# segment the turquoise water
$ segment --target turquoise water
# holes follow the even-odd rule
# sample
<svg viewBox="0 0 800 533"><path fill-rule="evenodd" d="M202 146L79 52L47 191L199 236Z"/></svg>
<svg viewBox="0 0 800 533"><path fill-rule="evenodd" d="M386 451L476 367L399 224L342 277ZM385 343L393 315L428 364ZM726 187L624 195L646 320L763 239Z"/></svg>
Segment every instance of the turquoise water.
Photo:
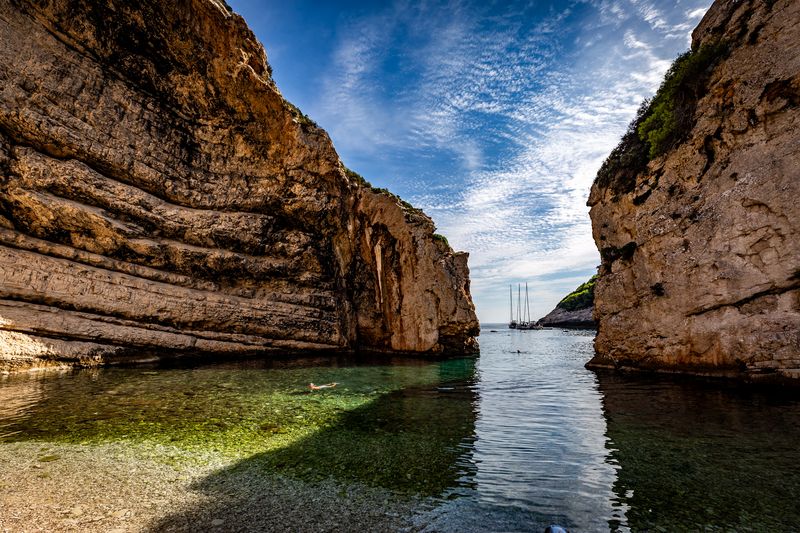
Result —
<svg viewBox="0 0 800 533"><path fill-rule="evenodd" d="M319 358L291 361L197 364L182 367L122 368L0 377L0 442L29 441L91 445L106 442L159 445L184 451L187 457L209 451L229 458L232 466L201 481L195 487L217 497L221 509L235 499L235 484L255 475L277 475L313 483L334 480L345 492L352 483L382 488L419 503L410 519L412 529L424 531L540 531L553 522L577 531L788 531L800 529L800 396L794 393L738 388L719 383L599 374L582 368L592 353L593 333L556 330L518 331L490 325L481 330L481 358L432 362L394 358L388 361ZM337 382L336 388L310 392L307 384Z"/></svg>

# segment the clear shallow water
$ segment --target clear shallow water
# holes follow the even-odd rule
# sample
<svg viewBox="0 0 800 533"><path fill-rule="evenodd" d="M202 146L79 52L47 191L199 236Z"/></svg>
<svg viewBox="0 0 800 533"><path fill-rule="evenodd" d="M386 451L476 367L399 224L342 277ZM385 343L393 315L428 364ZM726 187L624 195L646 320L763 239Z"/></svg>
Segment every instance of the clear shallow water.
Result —
<svg viewBox="0 0 800 533"><path fill-rule="evenodd" d="M399 359L375 363L323 358L296 362L250 362L174 368L116 368L60 374L43 373L0 378L0 442L27 441L94 443L113 441L161 444L191 453L209 451L230 457L234 466L199 482L197 488L217 497L222 508L230 501L232 488L249 476L278 474L307 481L334 479L344 488L354 482L426 498L413 518L414 529L430 531L540 531L553 521L577 531L800 530L800 398L794 393L781 395L699 382L597 374L582 368L592 351L592 333L554 330L515 331L489 326L481 332L481 359L432 362ZM332 382L340 382L335 389L309 393L307 384Z"/></svg>

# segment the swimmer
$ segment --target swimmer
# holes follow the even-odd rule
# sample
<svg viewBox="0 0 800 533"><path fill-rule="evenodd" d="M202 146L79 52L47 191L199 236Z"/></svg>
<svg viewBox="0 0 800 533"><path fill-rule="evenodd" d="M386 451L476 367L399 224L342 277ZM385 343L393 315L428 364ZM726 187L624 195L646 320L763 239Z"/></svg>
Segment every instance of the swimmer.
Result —
<svg viewBox="0 0 800 533"><path fill-rule="evenodd" d="M332 382L332 383L320 385L315 385L314 383L310 383L309 385L309 389L314 390L318 390L337 387L338 383L334 382Z"/></svg>

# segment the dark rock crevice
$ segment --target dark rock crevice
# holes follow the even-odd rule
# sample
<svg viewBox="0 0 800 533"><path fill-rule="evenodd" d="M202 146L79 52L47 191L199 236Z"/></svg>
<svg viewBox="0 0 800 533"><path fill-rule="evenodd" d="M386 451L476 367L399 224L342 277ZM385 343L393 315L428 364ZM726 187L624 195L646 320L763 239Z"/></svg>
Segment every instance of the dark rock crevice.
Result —
<svg viewBox="0 0 800 533"><path fill-rule="evenodd" d="M686 314L688 316L696 316L717 311L724 308L735 308L739 310L743 307L759 299L770 296L777 296L800 289L800 281L796 281L788 285L775 287L757 292L732 302L724 302L718 303L712 306L693 310Z"/></svg>

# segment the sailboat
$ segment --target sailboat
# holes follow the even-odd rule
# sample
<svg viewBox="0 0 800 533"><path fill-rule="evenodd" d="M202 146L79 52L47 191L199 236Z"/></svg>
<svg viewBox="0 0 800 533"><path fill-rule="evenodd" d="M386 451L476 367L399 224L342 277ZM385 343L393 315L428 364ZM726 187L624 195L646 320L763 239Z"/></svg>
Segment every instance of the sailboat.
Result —
<svg viewBox="0 0 800 533"><path fill-rule="evenodd" d="M512 286L509 284L510 312L510 316L509 329L529 330L536 329L544 329L539 324L531 319L530 310L528 286L526 281L525 288L526 302L524 312L521 303L521 285L518 283L517 313L515 319L514 312L514 307Z"/></svg>

